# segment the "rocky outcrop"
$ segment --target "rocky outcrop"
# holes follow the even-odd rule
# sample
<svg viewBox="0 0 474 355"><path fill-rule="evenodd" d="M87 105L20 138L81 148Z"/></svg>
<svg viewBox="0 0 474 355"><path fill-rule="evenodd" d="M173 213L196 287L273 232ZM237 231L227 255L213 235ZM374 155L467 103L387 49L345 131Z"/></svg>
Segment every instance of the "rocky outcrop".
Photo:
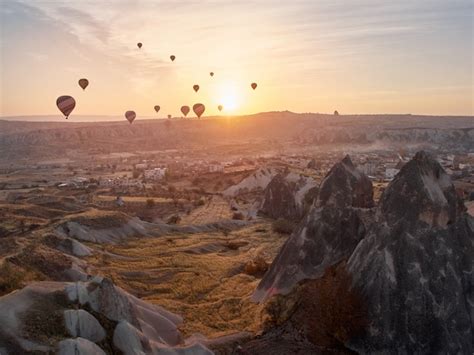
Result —
<svg viewBox="0 0 474 355"><path fill-rule="evenodd" d="M97 277L90 281L73 283L61 282L39 282L31 284L23 289L0 298L0 349L3 354L11 354L33 352L48 352L57 351L61 354L103 354L111 349L121 350L125 354L152 354L162 352L176 354L212 354L209 350L197 343L185 343L177 328L182 321L181 317L141 300L114 286L110 280Z"/></svg>
<svg viewBox="0 0 474 355"><path fill-rule="evenodd" d="M355 289L362 293L368 305L369 326L365 335L351 341L350 347L361 353L473 353L474 311L474 220L464 212L450 179L434 158L420 151L410 162L406 164L384 192L377 214L377 221L366 237L359 244L348 262L348 270L352 277Z"/></svg>
<svg viewBox="0 0 474 355"><path fill-rule="evenodd" d="M273 178L264 191L264 197L261 204L260 213L274 219L282 218L295 221L299 221L303 216L306 208L309 204L306 200L306 196L312 192L312 189L316 188L316 182L311 178L293 173L278 174Z"/></svg>
<svg viewBox="0 0 474 355"><path fill-rule="evenodd" d="M330 205L337 207L352 207L369 208L374 206L372 184L369 178L354 166L349 156L347 156L342 160L333 166L321 184L316 204L319 207Z"/></svg>
<svg viewBox="0 0 474 355"><path fill-rule="evenodd" d="M106 336L106 332L95 317L85 310L80 309L78 310L68 310L64 311L64 315L65 323L67 330L72 337L79 337L84 338L93 342L99 342L103 340Z"/></svg>
<svg viewBox="0 0 474 355"><path fill-rule="evenodd" d="M58 347L58 355L72 355L70 354L79 355L105 355L106 353L98 346L94 343L84 338L79 337L74 339L67 339L59 342Z"/></svg>
<svg viewBox="0 0 474 355"><path fill-rule="evenodd" d="M358 243L365 235L366 227L361 216L360 208L367 208L373 206L371 181L364 175L356 170L349 157L345 158L333 167L322 182L316 203L311 209L295 231L284 245L268 271L258 286L253 296L253 301L262 301L275 294L287 294L300 280L318 278L323 274L326 268L350 256Z"/></svg>
<svg viewBox="0 0 474 355"><path fill-rule="evenodd" d="M272 179L278 173L276 169L270 168L260 168L237 184L229 187L223 193L224 196L230 197L234 197L240 194L246 193L257 190L261 190L265 189Z"/></svg>

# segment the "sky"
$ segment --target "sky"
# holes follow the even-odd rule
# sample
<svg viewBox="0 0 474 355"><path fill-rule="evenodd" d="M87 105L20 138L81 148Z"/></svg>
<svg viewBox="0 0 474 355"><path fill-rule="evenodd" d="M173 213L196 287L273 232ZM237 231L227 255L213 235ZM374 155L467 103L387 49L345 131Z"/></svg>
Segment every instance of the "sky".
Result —
<svg viewBox="0 0 474 355"><path fill-rule="evenodd" d="M180 107L200 102L206 105L205 115L220 114L216 107L222 103L226 115L288 110L296 112L385 113L402 113L444 115L474 115L474 12L472 0L296 0L214 1L90 0L0 0L0 82L0 116L60 114L56 107L56 97L70 94L77 102L73 115L123 115L126 110L135 110L138 117L180 115ZM85 92L76 84L81 77L91 81ZM201 85L198 94L193 91L193 84ZM158 115L152 109L156 105L162 106ZM252 82L259 84L255 91L250 88ZM143 47L139 50L136 42L143 42ZM170 54L177 57L173 63L169 58Z"/></svg>

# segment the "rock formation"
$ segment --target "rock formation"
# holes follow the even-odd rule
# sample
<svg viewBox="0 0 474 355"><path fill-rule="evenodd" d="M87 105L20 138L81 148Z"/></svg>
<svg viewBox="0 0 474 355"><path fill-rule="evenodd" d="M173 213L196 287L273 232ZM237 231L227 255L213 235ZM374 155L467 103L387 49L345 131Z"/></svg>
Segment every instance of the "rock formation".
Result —
<svg viewBox="0 0 474 355"><path fill-rule="evenodd" d="M294 221L299 221L303 216L308 205L306 198L307 194L311 194L312 189L316 188L316 182L311 178L293 173L284 174L280 173L275 176L268 185L265 190L263 200L260 209L260 213L274 219L282 218Z"/></svg>
<svg viewBox="0 0 474 355"><path fill-rule="evenodd" d="M304 279L312 279L320 277L326 268L350 256L357 244L365 235L366 227L360 215L359 208L368 208L373 206L373 195L371 181L356 169L347 155L343 160L335 165L329 172L321 184L316 203L299 225L297 229L287 241L263 278L253 296L254 301L262 301L275 294L287 294L300 281Z"/></svg>
<svg viewBox="0 0 474 355"><path fill-rule="evenodd" d="M261 189L261 190L265 189L270 182L277 173L276 169L272 168L260 168L237 184L229 187L223 193L224 196L233 197L243 193L247 193L256 190Z"/></svg>
<svg viewBox="0 0 474 355"><path fill-rule="evenodd" d="M31 284L23 289L0 298L0 354L15 354L31 352L57 352L61 354L103 354L120 350L123 354L154 354L158 353L187 354L212 354L209 350L199 343L185 344L177 328L182 321L181 317L141 300L114 286L110 280L96 277L90 281L70 283L66 282L38 282Z"/></svg>
<svg viewBox="0 0 474 355"><path fill-rule="evenodd" d="M411 353L473 353L474 309L474 274L473 270L474 248L474 220L464 212L463 206L456 195L454 187L449 178L435 159L422 151L406 164L384 192L377 212L377 221L366 237L358 246L348 262L348 270L352 276L355 288L362 293L367 301L370 325L364 337L352 340L350 346L361 353L388 353L392 352Z"/></svg>
<svg viewBox="0 0 474 355"><path fill-rule="evenodd" d="M315 352L330 350L345 353L352 351L364 354L432 354L472 354L474 350L474 219L466 213L448 176L434 158L425 152L420 152L405 165L384 192L365 234L360 234L361 224L347 222L347 218L341 218L346 213L357 222L358 214L352 205L371 205L369 198L355 191L352 179L340 179L349 172L343 168L351 166L346 159L332 169L322 185L317 205L286 244L257 289L254 298L259 301L275 293L281 294L269 301L276 324L266 330L262 336L244 346L245 350L260 354L262 345L268 350L272 343L284 341L283 335L298 349L307 346L308 339L316 348ZM338 188L339 184L349 198L344 200ZM301 281L296 287L294 280L313 279ZM350 247L356 245L352 253Z"/></svg>

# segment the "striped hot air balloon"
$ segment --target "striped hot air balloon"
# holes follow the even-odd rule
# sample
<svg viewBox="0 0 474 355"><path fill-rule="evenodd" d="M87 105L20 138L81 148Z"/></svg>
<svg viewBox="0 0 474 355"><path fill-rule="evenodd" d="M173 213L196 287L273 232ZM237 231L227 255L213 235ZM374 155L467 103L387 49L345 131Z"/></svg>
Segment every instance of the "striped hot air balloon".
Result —
<svg viewBox="0 0 474 355"><path fill-rule="evenodd" d="M65 95L57 98L56 103L56 104L58 108L62 113L65 117L67 119L74 109L76 104L74 98L70 96Z"/></svg>
<svg viewBox="0 0 474 355"><path fill-rule="evenodd" d="M205 106L204 105L200 103L195 103L197 104L193 105L193 110L197 117L200 118L202 114L203 114L205 110Z"/></svg>

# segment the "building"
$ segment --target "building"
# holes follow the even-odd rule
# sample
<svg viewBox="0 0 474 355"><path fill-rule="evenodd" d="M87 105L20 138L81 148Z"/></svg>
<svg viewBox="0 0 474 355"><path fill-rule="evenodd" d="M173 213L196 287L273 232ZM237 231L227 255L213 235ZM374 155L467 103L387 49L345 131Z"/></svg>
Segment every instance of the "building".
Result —
<svg viewBox="0 0 474 355"><path fill-rule="evenodd" d="M144 171L144 175L145 179L150 180L160 180L164 178L166 174L167 168L153 168L155 169L146 170Z"/></svg>
<svg viewBox="0 0 474 355"><path fill-rule="evenodd" d="M224 172L224 166L221 164L213 164L209 165L209 172L213 173L218 172Z"/></svg>
<svg viewBox="0 0 474 355"><path fill-rule="evenodd" d="M375 176L377 171L377 166L375 163L367 162L364 164L362 164L358 166L358 169L366 175Z"/></svg>
<svg viewBox="0 0 474 355"><path fill-rule="evenodd" d="M105 179L101 179L99 185L102 187L116 188L121 187L119 188L128 187L136 187L140 188L143 187L143 183L140 181L135 179L121 178L107 178Z"/></svg>

